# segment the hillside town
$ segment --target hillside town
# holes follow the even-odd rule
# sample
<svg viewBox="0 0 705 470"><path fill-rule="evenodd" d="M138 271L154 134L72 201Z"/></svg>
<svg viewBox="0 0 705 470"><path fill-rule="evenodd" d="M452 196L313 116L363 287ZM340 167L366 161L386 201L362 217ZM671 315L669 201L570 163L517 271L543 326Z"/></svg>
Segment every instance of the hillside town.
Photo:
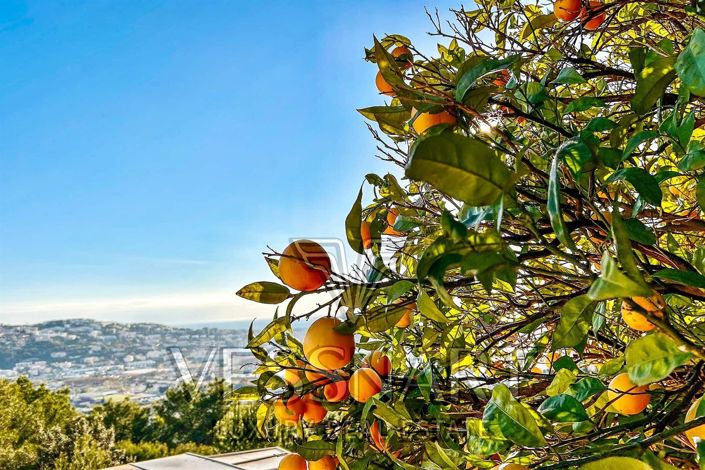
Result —
<svg viewBox="0 0 705 470"><path fill-rule="evenodd" d="M247 342L247 331L212 328L189 329L146 323L127 324L76 319L44 322L34 325L0 325L0 378L14 379L22 375L28 376L34 383L45 384L49 389L69 388L74 405L81 410L87 410L107 399L126 397L143 404L150 403L162 397L165 390L180 381L187 380L203 383L220 376L237 387L251 381L253 372L252 357L244 347Z"/></svg>

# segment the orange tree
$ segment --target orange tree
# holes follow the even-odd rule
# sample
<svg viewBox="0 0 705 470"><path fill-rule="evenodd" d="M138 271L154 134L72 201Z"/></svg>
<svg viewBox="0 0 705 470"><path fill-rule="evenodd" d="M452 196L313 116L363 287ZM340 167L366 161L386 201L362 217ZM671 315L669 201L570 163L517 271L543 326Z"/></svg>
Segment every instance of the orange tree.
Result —
<svg viewBox="0 0 705 470"><path fill-rule="evenodd" d="M314 468L542 468L633 469L692 468L705 460L705 405L700 405L704 379L705 223L701 218L705 197L705 1L670 0L593 2L561 0L555 5L505 0L479 0L472 10L458 9L449 23L429 13L433 34L441 39L436 58L424 55L405 37L393 34L375 41L365 58L379 68L375 83L386 103L363 109L382 159L403 169L404 177L369 174L345 221L348 243L364 260L348 273L336 272L326 252L313 241L295 242L282 252L265 252L265 258L282 283L257 282L240 289L241 297L272 304L288 301L285 309L248 344L260 364L257 383L243 392L260 396L259 427L264 433L272 417L299 429L298 453ZM292 333L292 322L321 317L312 324L302 344ZM311 310L300 308L302 297L324 293L330 296ZM305 460L291 459L292 468L306 468Z"/></svg>

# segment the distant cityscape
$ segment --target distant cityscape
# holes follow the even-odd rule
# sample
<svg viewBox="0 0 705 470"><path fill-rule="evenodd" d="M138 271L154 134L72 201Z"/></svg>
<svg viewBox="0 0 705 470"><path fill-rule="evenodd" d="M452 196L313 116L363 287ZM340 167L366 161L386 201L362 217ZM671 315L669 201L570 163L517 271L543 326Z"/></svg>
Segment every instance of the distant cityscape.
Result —
<svg viewBox="0 0 705 470"><path fill-rule="evenodd" d="M52 389L69 388L74 405L81 410L87 410L106 400L127 397L145 405L162 397L166 389L183 379L205 382L220 376L238 386L248 383L253 377L253 358L245 348L248 332L244 329L228 329L208 327L182 328L146 323L127 324L78 319L53 321L32 325L0 325L0 378L13 379L26 374L34 383L42 383Z"/></svg>

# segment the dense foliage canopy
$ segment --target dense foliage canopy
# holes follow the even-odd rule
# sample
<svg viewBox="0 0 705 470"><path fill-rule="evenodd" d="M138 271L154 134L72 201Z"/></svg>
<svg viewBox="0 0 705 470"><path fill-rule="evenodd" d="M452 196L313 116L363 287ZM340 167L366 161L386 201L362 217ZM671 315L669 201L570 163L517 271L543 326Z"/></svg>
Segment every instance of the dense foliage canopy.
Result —
<svg viewBox="0 0 705 470"><path fill-rule="evenodd" d="M274 274L287 286L265 281L244 286L239 295L265 303L287 302L285 309L248 345L261 364L257 385L241 392L260 396L260 427L264 433L272 415L299 428L298 452L311 462L333 454L342 468L419 468L434 469L489 468L504 462L547 468L690 468L705 460L704 408L698 400L703 392L705 348L705 221L701 219L705 200L705 3L677 0L536 3L507 0L478 0L472 9L459 9L448 24L431 13L432 34L440 39L437 56L423 55L406 36L392 35L375 40L365 57L379 68L376 84L386 103L360 110L378 143L379 157L404 170L403 180L393 167L387 175L369 174L345 222L350 247L365 257L361 264L348 272L329 262L311 242L264 254ZM302 343L292 334L291 323L322 314L340 319L306 338ZM330 381L346 384L354 396L330 400ZM326 361L315 351L335 346L341 361ZM301 298L322 293L330 296L311 310ZM313 402L323 402L327 417L307 419L306 410L318 411ZM341 340L354 334L356 354L349 358ZM380 370L379 352L391 358L391 372Z"/></svg>

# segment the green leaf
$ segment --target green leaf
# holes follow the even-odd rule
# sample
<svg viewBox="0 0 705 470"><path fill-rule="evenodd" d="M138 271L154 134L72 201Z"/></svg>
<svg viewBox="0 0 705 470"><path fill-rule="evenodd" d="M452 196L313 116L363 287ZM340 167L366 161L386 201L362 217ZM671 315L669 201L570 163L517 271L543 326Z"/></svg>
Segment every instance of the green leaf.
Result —
<svg viewBox="0 0 705 470"><path fill-rule="evenodd" d="M328 455L334 455L336 450L336 443L319 439L320 440L311 440L303 443L295 447L297 453L301 455L305 459L311 461L319 460Z"/></svg>
<svg viewBox="0 0 705 470"><path fill-rule="evenodd" d="M537 410L545 417L554 422L579 422L588 420L589 418L584 407L577 399L572 396L563 394L547 398L540 406Z"/></svg>
<svg viewBox="0 0 705 470"><path fill-rule="evenodd" d="M417 375L416 380L420 391L426 402L430 401L431 392L433 384L433 378L432 369L430 365L428 365Z"/></svg>
<svg viewBox="0 0 705 470"><path fill-rule="evenodd" d="M396 282L388 288L387 293L387 301L392 302L396 300L411 290L416 285L412 282L407 280L401 280Z"/></svg>
<svg viewBox="0 0 705 470"><path fill-rule="evenodd" d="M639 132L633 136L628 140L623 153L623 159L628 158L636 148L642 144L655 138L659 135L657 131L647 130Z"/></svg>
<svg viewBox="0 0 705 470"><path fill-rule="evenodd" d="M606 387L602 381L592 377L586 377L571 385L569 391L577 400L581 402L594 395L601 393L606 390Z"/></svg>
<svg viewBox="0 0 705 470"><path fill-rule="evenodd" d="M701 177L697 184L696 189L696 198L700 209L705 211L705 178Z"/></svg>
<svg viewBox="0 0 705 470"><path fill-rule="evenodd" d="M530 21L526 22L520 34L520 38L523 42L528 39L537 32L553 25L558 21L556 17L552 12L547 14L540 14L531 18ZM582 83L580 82L569 82L572 83Z"/></svg>
<svg viewBox="0 0 705 470"><path fill-rule="evenodd" d="M654 245L657 240L653 231L636 218L630 218L626 219L623 219L624 226L628 236L632 240L645 245Z"/></svg>
<svg viewBox="0 0 705 470"><path fill-rule="evenodd" d="M656 178L645 170L641 168L630 167L621 169L613 172L607 180L607 182L612 182L621 180L625 180L632 184L642 198L646 201L658 207L661 205L662 193Z"/></svg>
<svg viewBox="0 0 705 470"><path fill-rule="evenodd" d="M279 304L290 297L290 290L286 287L273 282L263 281L247 284L235 294L246 299L261 303L270 304Z"/></svg>
<svg viewBox="0 0 705 470"><path fill-rule="evenodd" d="M645 65L641 71L636 75L637 83L636 92L631 102L632 109L637 113L641 115L648 113L665 92L668 86L676 77L676 73L673 66L676 58L668 56L659 58Z"/></svg>
<svg viewBox="0 0 705 470"><path fill-rule="evenodd" d="M428 294L422 289L420 289L416 301L419 312L428 319L441 323L447 323L450 321L438 307Z"/></svg>
<svg viewBox="0 0 705 470"><path fill-rule="evenodd" d="M554 332L552 347L554 350L568 347L575 347L584 341L589 330L591 320L595 307L595 303L586 295L582 295L573 298L566 302L562 308L560 321Z"/></svg>
<svg viewBox="0 0 705 470"><path fill-rule="evenodd" d="M369 310L362 315L358 316L355 322L355 330L363 328L370 332L374 333L386 331L395 326L399 321L408 307L395 305L383 305Z"/></svg>
<svg viewBox="0 0 705 470"><path fill-rule="evenodd" d="M558 170L558 164L561 151L560 148L554 155L550 170L548 189L547 210L552 228L553 228L557 239L568 248L575 249L575 245L571 237L563 218L560 206L560 184Z"/></svg>
<svg viewBox="0 0 705 470"><path fill-rule="evenodd" d="M562 369L557 372L552 381L550 385L545 390L546 395L550 396L554 396L565 393L569 388L576 380L576 372L572 371L568 369Z"/></svg>
<svg viewBox="0 0 705 470"><path fill-rule="evenodd" d="M515 399L506 385L498 384L493 388L492 397L486 406L483 415L483 426L491 432L495 428L506 438L517 444L532 447L542 446L546 443L543 435L530 411Z"/></svg>
<svg viewBox="0 0 705 470"><path fill-rule="evenodd" d="M617 263L608 252L604 252L601 262L601 275L591 286L587 294L589 299L596 301L637 296L650 296L651 290L643 281L643 279L635 280L629 277L618 268Z"/></svg>
<svg viewBox="0 0 705 470"><path fill-rule="evenodd" d="M683 171L693 171L701 169L705 166L705 147L700 142L694 141L688 147L687 153L678 163L678 168Z"/></svg>
<svg viewBox="0 0 705 470"><path fill-rule="evenodd" d="M585 127L585 131L596 132L602 132L614 129L618 126L615 122L610 119L603 117L596 117L589 122Z"/></svg>
<svg viewBox="0 0 705 470"><path fill-rule="evenodd" d="M398 407L392 408L387 404L375 398L374 399L374 407L373 414L378 418L384 421L393 427L401 429L408 423L411 421L405 409L404 412L400 413Z"/></svg>
<svg viewBox="0 0 705 470"><path fill-rule="evenodd" d="M553 81L552 84L578 84L585 83L586 81L575 68L568 66L570 67L564 67ZM551 16L555 16L556 15L548 14Z"/></svg>
<svg viewBox="0 0 705 470"><path fill-rule="evenodd" d="M456 101L463 102L467 93L473 86L478 79L485 75L504 69L508 68L520 59L520 55L514 55L503 59L498 60L490 57L482 57L478 59L473 57L474 61L473 65L465 70L457 81L455 96Z"/></svg>
<svg viewBox="0 0 705 470"><path fill-rule="evenodd" d="M358 112L368 119L377 123L382 131L389 135L401 135L405 133L404 128L410 117L410 113L408 109L402 106L376 106L366 108L358 109Z"/></svg>
<svg viewBox="0 0 705 470"><path fill-rule="evenodd" d="M468 418L466 421L467 437L467 441L466 445L468 452L474 455L487 456L501 451L505 449L510 445L510 441L496 438L495 436L491 436L483 426L482 420L475 418Z"/></svg>
<svg viewBox="0 0 705 470"><path fill-rule="evenodd" d="M628 235L626 227L618 209L615 207L612 212L612 222L611 227L612 237L614 241L618 259L625 271L627 275L633 279L641 280L642 276L637 266L630 239Z"/></svg>
<svg viewBox="0 0 705 470"><path fill-rule="evenodd" d="M627 367L631 381L637 385L644 385L659 381L665 378L677 367L689 361L692 355L681 350L675 342L663 333L655 333L635 340L627 346L625 355Z"/></svg>
<svg viewBox="0 0 705 470"><path fill-rule="evenodd" d="M603 101L597 98L588 96L586 97L582 97L575 100L568 104L564 110L563 114L568 114L574 112L582 112L594 107L606 107Z"/></svg>
<svg viewBox="0 0 705 470"><path fill-rule="evenodd" d="M406 168L406 176L412 179L429 183L441 191L468 204L478 206L491 204L510 187L513 181L512 174L493 150L480 140L451 133L445 132L440 134L419 138L412 148Z"/></svg>
<svg viewBox="0 0 705 470"><path fill-rule="evenodd" d="M363 241L361 235L362 209L362 188L360 188L358 195L352 207L345 220L346 236L349 244L352 249L358 253L364 254Z"/></svg>
<svg viewBox="0 0 705 470"><path fill-rule="evenodd" d="M682 284L705 289L705 276L693 271L685 271L667 268L654 273L653 276L658 278L670 280Z"/></svg>
<svg viewBox="0 0 705 470"><path fill-rule="evenodd" d="M257 335L248 343L247 348L255 348L269 341L278 335L290 328L290 322L288 317L284 316L276 319L271 322Z"/></svg>
<svg viewBox="0 0 705 470"><path fill-rule="evenodd" d="M579 470L652 470L651 466L639 460L629 457L610 457L588 463L580 467Z"/></svg>
<svg viewBox="0 0 705 470"><path fill-rule="evenodd" d="M705 32L701 29L696 29L691 36L688 46L683 50L676 61L675 68L679 77L691 93L700 96L705 96Z"/></svg>

